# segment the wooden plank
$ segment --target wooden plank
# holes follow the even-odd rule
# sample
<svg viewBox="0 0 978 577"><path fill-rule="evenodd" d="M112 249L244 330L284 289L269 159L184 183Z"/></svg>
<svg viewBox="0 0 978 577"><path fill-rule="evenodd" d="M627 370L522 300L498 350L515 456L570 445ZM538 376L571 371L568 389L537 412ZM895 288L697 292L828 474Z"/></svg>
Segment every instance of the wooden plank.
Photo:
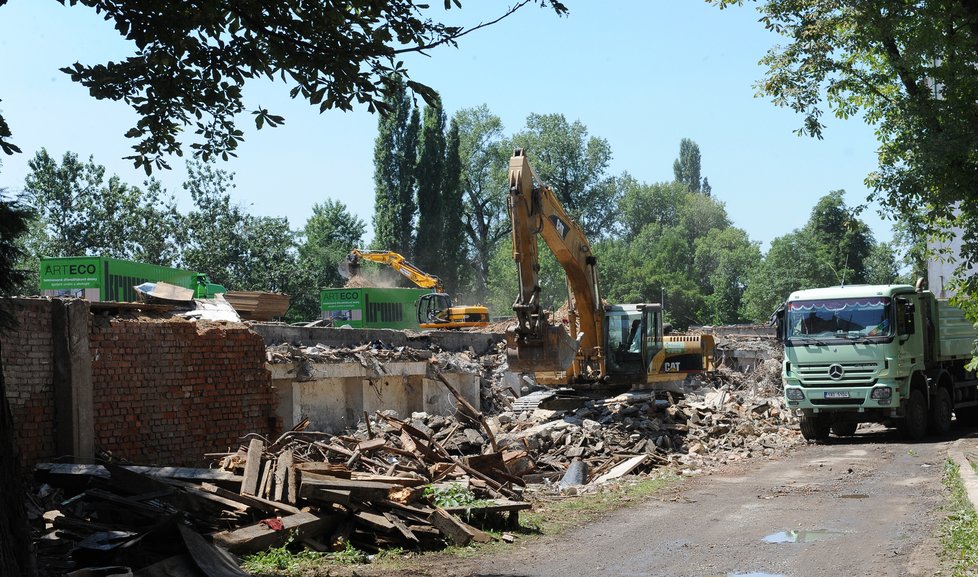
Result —
<svg viewBox="0 0 978 577"><path fill-rule="evenodd" d="M254 495L260 498L265 498L267 495L268 484L272 475L272 463L269 459L262 463L262 471L260 476L260 480L255 491Z"/></svg>
<svg viewBox="0 0 978 577"><path fill-rule="evenodd" d="M202 536L183 524L178 522L179 530L189 554L193 559L196 566L208 577L249 577L246 573L240 570L236 562L227 554L205 540Z"/></svg>
<svg viewBox="0 0 978 577"><path fill-rule="evenodd" d="M592 483L601 483L621 477L629 473L646 460L647 455L638 455L627 460L617 465L604 474L595 479Z"/></svg>
<svg viewBox="0 0 978 577"><path fill-rule="evenodd" d="M398 518L390 513L385 512L384 516L401 534L407 540L417 544L419 541L418 537Z"/></svg>
<svg viewBox="0 0 978 577"><path fill-rule="evenodd" d="M255 496L257 493L260 471L261 471L261 458L264 446L263 440L257 439L252 439L249 444L246 463L240 493Z"/></svg>
<svg viewBox="0 0 978 577"><path fill-rule="evenodd" d="M434 526L453 544L459 546L465 546L473 541L481 543L486 543L491 541L491 536L480 530L465 523L450 513L441 508L435 508L430 517L429 521Z"/></svg>
<svg viewBox="0 0 978 577"><path fill-rule="evenodd" d="M394 484L369 481L359 481L309 473L303 473L301 478L299 496L304 497L310 497L315 495L318 490L323 489L350 491L353 498L366 500L387 499L391 490L400 487Z"/></svg>
<svg viewBox="0 0 978 577"><path fill-rule="evenodd" d="M217 481L233 483L238 483L242 482L242 476L218 469L211 469L180 467L158 467L123 465L119 468L153 477L169 478L190 481ZM109 472L103 465L80 465L56 463L38 463L34 470L52 475L75 476L89 476L105 478L111 477Z"/></svg>
<svg viewBox="0 0 978 577"><path fill-rule="evenodd" d="M385 447L387 441L383 438L369 439L371 440L360 441L357 446L357 450L363 453Z"/></svg>
<svg viewBox="0 0 978 577"><path fill-rule="evenodd" d="M294 469L302 473L311 473L327 475L347 479L351 478L351 471L342 465L324 462L314 461L312 462L299 463L294 465Z"/></svg>
<svg viewBox="0 0 978 577"><path fill-rule="evenodd" d="M237 554L244 554L257 552L273 547L280 547L287 541L294 532L297 538L314 538L332 529L338 523L338 518L333 516L323 517L307 512L301 512L297 514L282 517L283 530L276 531L261 523L255 524L232 531L225 531L214 534L213 539L215 544L225 547L231 552Z"/></svg>
<svg viewBox="0 0 978 577"><path fill-rule="evenodd" d="M246 507L252 507L256 509L270 513L283 512L294 514L301 512L300 509L288 504L264 499L254 496L237 494L209 483L205 483L200 486L201 490L219 497L239 503Z"/></svg>
<svg viewBox="0 0 978 577"><path fill-rule="evenodd" d="M283 497L288 498L289 478L293 473L292 469L293 461L293 455L291 449L288 449L279 454L275 474L275 486L272 498L276 501L282 501Z"/></svg>
<svg viewBox="0 0 978 577"><path fill-rule="evenodd" d="M372 530L379 531L385 533L392 533L397 531L397 527L386 518L385 516L367 511L358 511L353 516L356 521L361 525Z"/></svg>

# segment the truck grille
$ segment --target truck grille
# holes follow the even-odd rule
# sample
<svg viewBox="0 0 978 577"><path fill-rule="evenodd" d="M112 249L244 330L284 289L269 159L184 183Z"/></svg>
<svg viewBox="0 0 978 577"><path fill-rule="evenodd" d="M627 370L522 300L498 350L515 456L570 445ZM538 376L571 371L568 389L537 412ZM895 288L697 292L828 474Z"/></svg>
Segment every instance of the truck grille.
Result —
<svg viewBox="0 0 978 577"><path fill-rule="evenodd" d="M869 386L876 382L875 376L880 366L875 362L844 362L842 363L815 363L798 365L796 370L799 376L802 386L806 387L819 386L817 387L850 386L856 385Z"/></svg>

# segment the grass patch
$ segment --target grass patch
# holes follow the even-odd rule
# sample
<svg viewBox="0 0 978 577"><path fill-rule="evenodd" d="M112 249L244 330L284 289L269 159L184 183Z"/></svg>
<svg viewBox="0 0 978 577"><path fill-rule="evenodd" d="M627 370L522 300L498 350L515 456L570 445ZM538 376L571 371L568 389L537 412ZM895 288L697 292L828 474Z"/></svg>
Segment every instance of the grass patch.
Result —
<svg viewBox="0 0 978 577"><path fill-rule="evenodd" d="M295 538L290 537L283 546L247 556L243 560L241 568L252 575L267 576L289 576L316 573L324 564L353 565L367 563L367 555L358 550L348 543L343 551L328 553L320 553L303 549L293 552L289 548Z"/></svg>
<svg viewBox="0 0 978 577"><path fill-rule="evenodd" d="M951 577L962 577L975 575L975 570L978 566L978 514L969 500L963 484L958 466L949 460L945 465L943 480L951 495L947 508L949 512L941 526L943 549L943 558L951 565Z"/></svg>
<svg viewBox="0 0 978 577"><path fill-rule="evenodd" d="M672 474L639 480L630 483L605 487L599 492L570 497L561 497L539 503L532 511L521 513L521 519L524 532L538 533L544 535L555 535L570 527L575 527L599 517L604 514L645 498L679 482L680 478Z"/></svg>

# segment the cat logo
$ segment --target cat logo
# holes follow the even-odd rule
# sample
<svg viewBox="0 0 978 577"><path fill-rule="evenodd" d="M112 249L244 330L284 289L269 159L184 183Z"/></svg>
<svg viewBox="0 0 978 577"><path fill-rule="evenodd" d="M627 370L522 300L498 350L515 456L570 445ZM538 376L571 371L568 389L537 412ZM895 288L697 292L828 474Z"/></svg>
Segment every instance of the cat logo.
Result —
<svg viewBox="0 0 978 577"><path fill-rule="evenodd" d="M680 362L664 362L664 372L680 372Z"/></svg>

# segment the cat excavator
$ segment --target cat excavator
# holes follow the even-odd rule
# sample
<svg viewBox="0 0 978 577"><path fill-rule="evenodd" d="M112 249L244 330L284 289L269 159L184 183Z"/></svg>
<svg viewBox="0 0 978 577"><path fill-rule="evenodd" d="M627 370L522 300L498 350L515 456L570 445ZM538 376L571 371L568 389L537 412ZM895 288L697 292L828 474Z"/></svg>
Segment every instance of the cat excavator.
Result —
<svg viewBox="0 0 978 577"><path fill-rule="evenodd" d="M458 305L454 306L451 297L445 293L442 282L437 276L426 273L394 251L353 249L347 256L345 266L341 268L341 273L348 278L359 274L361 261L371 261L389 266L421 288L432 289L432 293L421 296L416 307L419 326L423 329L458 329L472 327L486 327L490 321L487 307L479 305L471 306Z"/></svg>
<svg viewBox="0 0 978 577"><path fill-rule="evenodd" d="M565 211L553 190L539 179L532 169L523 150L518 148L510 159L508 209L512 225L513 257L519 277L519 292L513 307L517 322L506 330L507 354L510 371L532 373L538 384L552 387L565 386L578 390L635 388L640 389L681 390L681 384L690 374L712 371L714 342L712 335L676 336L664 335L662 304L652 303L619 305L605 304L599 296L597 261L582 230ZM539 272L538 236L554 255L566 274L568 289L568 312L566 321L555 323L550 312L542 308Z"/></svg>

